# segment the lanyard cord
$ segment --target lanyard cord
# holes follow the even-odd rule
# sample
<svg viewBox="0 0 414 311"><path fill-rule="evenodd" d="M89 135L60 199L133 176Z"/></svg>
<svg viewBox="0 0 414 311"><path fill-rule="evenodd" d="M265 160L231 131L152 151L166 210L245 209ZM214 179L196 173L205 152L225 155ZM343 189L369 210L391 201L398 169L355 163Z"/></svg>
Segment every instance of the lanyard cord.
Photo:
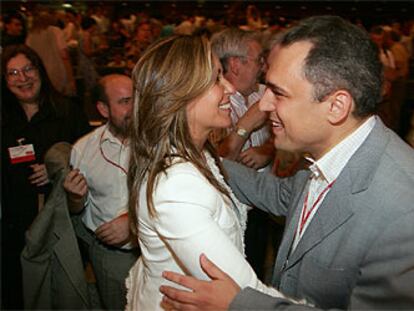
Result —
<svg viewBox="0 0 414 311"><path fill-rule="evenodd" d="M127 170L117 163L116 163L111 160L107 158L103 151L102 146L102 141L103 135L106 129L102 132L100 139L99 146L100 152L105 161L118 168L119 169L127 175ZM122 144L121 147L122 149Z"/></svg>
<svg viewBox="0 0 414 311"><path fill-rule="evenodd" d="M336 179L326 186L323 190L318 196L314 203L312 205L308 212L307 208L309 193L310 191L307 192L304 202L303 210L302 211L300 224L299 231L299 237L302 233L302 231L311 214L322 198L326 193L333 185L335 183Z"/></svg>

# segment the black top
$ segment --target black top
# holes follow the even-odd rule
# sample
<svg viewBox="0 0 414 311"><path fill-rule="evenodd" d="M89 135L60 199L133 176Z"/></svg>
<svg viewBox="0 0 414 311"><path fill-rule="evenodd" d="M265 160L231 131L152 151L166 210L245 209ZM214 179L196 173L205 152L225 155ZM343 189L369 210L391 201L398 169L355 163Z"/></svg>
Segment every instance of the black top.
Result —
<svg viewBox="0 0 414 311"><path fill-rule="evenodd" d="M39 188L30 184L28 177L32 172L29 166L34 163L43 163L43 159L46 152L54 143L61 141L73 143L80 137L85 134L90 130L87 119L81 107L68 98L62 96L58 98L55 104L48 102L43 103L40 107L39 111L28 121L24 111L14 97L10 97L3 94L2 99L2 193L2 218L4 222L22 221L24 219L26 224L30 224L37 213L37 197L38 192L43 192L48 193L48 187L43 187ZM17 140L21 138L25 138L23 144L33 144L35 150L36 162L27 163L11 164L9 155L8 148L18 145Z"/></svg>
<svg viewBox="0 0 414 311"><path fill-rule="evenodd" d="M23 35L14 36L7 34L5 31L1 33L1 46L3 49L7 46L9 45L24 44L25 42L25 36Z"/></svg>

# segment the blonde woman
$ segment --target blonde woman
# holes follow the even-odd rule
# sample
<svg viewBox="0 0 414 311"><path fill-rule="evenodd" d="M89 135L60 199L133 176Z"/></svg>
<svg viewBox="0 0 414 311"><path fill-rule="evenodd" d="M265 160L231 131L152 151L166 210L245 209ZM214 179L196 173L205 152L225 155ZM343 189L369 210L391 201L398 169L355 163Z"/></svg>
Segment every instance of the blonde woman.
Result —
<svg viewBox="0 0 414 311"><path fill-rule="evenodd" d="M131 144L131 159L128 178L128 185L130 193L130 210L133 230L137 233L142 255L132 269L127 280L128 294L127 310L163 310L162 296L158 288L167 282L162 277L162 271L169 270L208 279L200 267L199 256L204 253L237 281L241 287L250 286L279 297L279 292L262 284L244 258L243 237L246 219L246 207L239 203L225 182L220 163L206 137L213 129L231 126L229 96L234 90L231 84L223 78L221 65L216 57L212 55L209 42L205 38L197 36L173 36L158 42L149 47L137 64L133 72L134 90L134 105Z"/></svg>

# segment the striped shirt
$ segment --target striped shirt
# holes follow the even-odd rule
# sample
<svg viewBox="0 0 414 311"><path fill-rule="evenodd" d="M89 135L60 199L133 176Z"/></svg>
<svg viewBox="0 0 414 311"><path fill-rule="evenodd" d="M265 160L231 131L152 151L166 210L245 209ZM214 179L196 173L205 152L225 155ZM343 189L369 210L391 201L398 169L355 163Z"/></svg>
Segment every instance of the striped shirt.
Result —
<svg viewBox="0 0 414 311"><path fill-rule="evenodd" d="M238 92L230 96L231 108L232 106L231 115L233 127L231 130L235 130L234 129L238 121L248 110L251 106L261 99L265 92L266 86L262 84L259 84L258 91L250 94L247 99L247 104L244 96ZM270 130L267 124L259 129L251 133L248 139L241 150L243 151L249 148L263 145L270 137Z"/></svg>

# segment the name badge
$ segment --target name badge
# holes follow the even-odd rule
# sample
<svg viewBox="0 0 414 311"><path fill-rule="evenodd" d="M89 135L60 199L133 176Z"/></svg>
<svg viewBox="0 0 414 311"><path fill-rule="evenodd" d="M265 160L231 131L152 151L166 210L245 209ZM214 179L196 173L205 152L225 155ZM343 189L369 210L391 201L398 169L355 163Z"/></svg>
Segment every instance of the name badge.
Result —
<svg viewBox="0 0 414 311"><path fill-rule="evenodd" d="M15 164L19 163L28 162L35 160L35 153L34 149L33 144L28 144L24 145L21 145L13 147L8 148L11 164Z"/></svg>

